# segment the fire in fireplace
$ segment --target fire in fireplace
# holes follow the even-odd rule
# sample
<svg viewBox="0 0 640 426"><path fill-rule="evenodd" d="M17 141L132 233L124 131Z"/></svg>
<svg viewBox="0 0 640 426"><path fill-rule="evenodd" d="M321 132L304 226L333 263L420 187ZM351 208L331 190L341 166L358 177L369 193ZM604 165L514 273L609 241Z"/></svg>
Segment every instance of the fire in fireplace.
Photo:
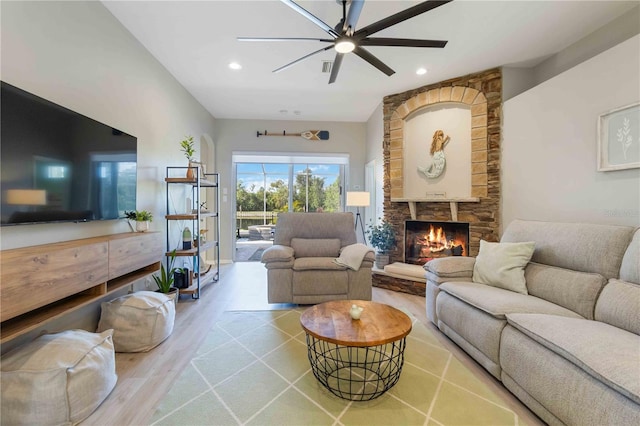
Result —
<svg viewBox="0 0 640 426"><path fill-rule="evenodd" d="M405 263L416 264L422 265L432 259L441 257L452 256L468 256L469 250L469 223L455 222L411 221L405 221Z"/></svg>

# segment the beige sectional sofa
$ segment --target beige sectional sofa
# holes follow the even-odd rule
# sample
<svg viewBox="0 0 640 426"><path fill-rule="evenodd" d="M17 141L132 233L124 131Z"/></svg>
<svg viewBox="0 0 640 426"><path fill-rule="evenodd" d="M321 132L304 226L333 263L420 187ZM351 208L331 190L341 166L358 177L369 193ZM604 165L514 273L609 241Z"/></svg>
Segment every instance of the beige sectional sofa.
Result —
<svg viewBox="0 0 640 426"><path fill-rule="evenodd" d="M481 248L478 258L446 258L433 260L425 265L427 281L427 316L443 332L487 370L543 420L550 424L585 425L640 425L640 230L633 227L525 221L518 220L509 224L500 243L536 242L531 259L524 268L525 293L474 282L476 262L483 253Z"/></svg>
<svg viewBox="0 0 640 426"><path fill-rule="evenodd" d="M371 249L357 243L357 239L354 227L354 217L352 213L293 213L287 212L278 214L273 246L264 251L261 261L267 269L268 289L268 303L279 303L314 304L337 299L372 300L372 269L375 255ZM356 266L349 267L336 262L336 258L343 258L349 251L356 259Z"/></svg>

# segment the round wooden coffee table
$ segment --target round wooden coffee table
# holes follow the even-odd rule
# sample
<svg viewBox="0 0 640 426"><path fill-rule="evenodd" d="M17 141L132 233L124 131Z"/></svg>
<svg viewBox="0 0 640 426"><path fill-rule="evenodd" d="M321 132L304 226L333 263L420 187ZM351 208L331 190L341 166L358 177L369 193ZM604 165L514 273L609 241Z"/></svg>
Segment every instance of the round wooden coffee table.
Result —
<svg viewBox="0 0 640 426"><path fill-rule="evenodd" d="M309 308L301 316L301 324L306 333L309 360L315 377L331 392L337 396L349 400L362 401L377 398L397 383L403 366L406 337L412 329L411 319L404 313L390 306L374 302L357 300L341 300L322 303ZM364 308L359 320L352 319L349 312L353 303Z"/></svg>

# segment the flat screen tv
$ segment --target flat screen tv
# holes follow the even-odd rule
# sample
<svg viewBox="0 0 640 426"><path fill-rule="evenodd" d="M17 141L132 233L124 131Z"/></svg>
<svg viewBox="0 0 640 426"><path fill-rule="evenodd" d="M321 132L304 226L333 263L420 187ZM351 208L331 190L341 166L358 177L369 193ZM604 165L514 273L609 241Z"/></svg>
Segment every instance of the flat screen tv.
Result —
<svg viewBox="0 0 640 426"><path fill-rule="evenodd" d="M0 106L0 184L1 202L0 213L2 226L35 223L66 222L83 222L97 220L110 220L124 217L124 210L136 210L137 156L137 138L1 81Z"/></svg>

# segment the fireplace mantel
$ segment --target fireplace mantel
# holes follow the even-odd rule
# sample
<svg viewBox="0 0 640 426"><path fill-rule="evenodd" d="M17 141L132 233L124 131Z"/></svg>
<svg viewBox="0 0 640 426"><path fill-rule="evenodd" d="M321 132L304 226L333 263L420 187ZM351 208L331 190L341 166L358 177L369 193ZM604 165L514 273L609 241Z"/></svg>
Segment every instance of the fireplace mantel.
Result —
<svg viewBox="0 0 640 426"><path fill-rule="evenodd" d="M481 201L478 197L460 198L414 198L410 199L404 198L393 198L389 198L391 202L408 202L411 218L412 220L416 220L416 203L436 203L449 202L450 205L452 221L458 221L458 202L472 202L476 203Z"/></svg>

